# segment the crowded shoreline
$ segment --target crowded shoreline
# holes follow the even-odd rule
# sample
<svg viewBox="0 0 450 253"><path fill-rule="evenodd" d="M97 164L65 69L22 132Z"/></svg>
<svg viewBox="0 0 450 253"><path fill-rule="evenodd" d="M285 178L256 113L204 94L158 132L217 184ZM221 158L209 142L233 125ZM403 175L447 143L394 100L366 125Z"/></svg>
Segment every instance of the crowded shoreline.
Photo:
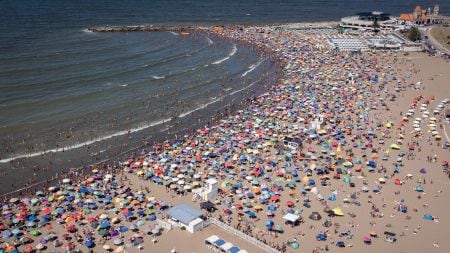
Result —
<svg viewBox="0 0 450 253"><path fill-rule="evenodd" d="M181 202L199 205L192 201L192 189L202 187L206 178L216 178L220 183L220 194L214 202L216 211L205 213L283 252L335 252L338 247L347 247L346 251L359 252L363 249L373 253L391 247L400 251L417 252L429 249L435 252L443 252L450 247L441 237L432 235L431 231L445 231L449 221L444 212L449 205L444 201L448 195L448 149L443 116L450 94L444 83L448 61L436 58L431 60L441 63L436 70L424 70L413 61L430 57L419 53L409 57L397 52L383 51L357 53L334 50L315 36L320 33L295 32L271 27L197 27L198 31L256 46L270 53L272 58L278 60L285 72L281 80L269 87L267 92L248 101L242 109L216 119L213 124L177 139L156 144L129 157L116 166L90 167L85 175L76 174L30 197L5 199L2 205L2 239L22 251L48 251L52 248L98 252L102 249L133 252L161 246L156 242L160 232L150 232L158 226L153 221L166 218L164 209ZM301 139L301 146L297 149L286 148L283 143L285 136ZM298 224L285 224L281 217L288 213L300 216ZM397 242L391 244L383 241L384 232L395 234ZM413 237L418 234L428 243L420 244ZM192 252L191 249L177 247L177 252ZM426 84L434 81L435 87ZM96 221L98 226L89 226ZM176 238L183 242L182 235Z"/></svg>

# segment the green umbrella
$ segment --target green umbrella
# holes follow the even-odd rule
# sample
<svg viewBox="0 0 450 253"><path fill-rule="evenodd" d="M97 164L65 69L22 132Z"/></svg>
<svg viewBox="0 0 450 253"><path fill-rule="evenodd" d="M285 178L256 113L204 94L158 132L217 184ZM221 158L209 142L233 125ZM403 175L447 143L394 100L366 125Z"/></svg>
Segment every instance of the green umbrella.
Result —
<svg viewBox="0 0 450 253"><path fill-rule="evenodd" d="M29 232L32 236L36 236L40 235L40 231L36 229L34 230L33 230Z"/></svg>
<svg viewBox="0 0 450 253"><path fill-rule="evenodd" d="M348 167L354 166L353 165L351 162L347 161L343 163L343 166Z"/></svg>
<svg viewBox="0 0 450 253"><path fill-rule="evenodd" d="M296 186L295 183L291 182L289 184L288 182L288 187L292 189L295 189Z"/></svg>
<svg viewBox="0 0 450 253"><path fill-rule="evenodd" d="M107 233L108 232L104 229L100 229L98 232L99 235L101 236L105 236Z"/></svg>
<svg viewBox="0 0 450 253"><path fill-rule="evenodd" d="M146 214L150 215L154 213L154 209L147 209L146 212Z"/></svg>
<svg viewBox="0 0 450 253"><path fill-rule="evenodd" d="M345 183L350 183L350 178L348 177L344 177L343 180Z"/></svg>
<svg viewBox="0 0 450 253"><path fill-rule="evenodd" d="M49 202L51 202L55 199L54 198L53 196L49 196L48 199Z"/></svg>
<svg viewBox="0 0 450 253"><path fill-rule="evenodd" d="M290 246L292 247L290 248L297 249L299 248L299 244L296 242L292 242Z"/></svg>
<svg viewBox="0 0 450 253"><path fill-rule="evenodd" d="M282 233L284 231L282 227L278 225L275 227L275 229L276 231Z"/></svg>

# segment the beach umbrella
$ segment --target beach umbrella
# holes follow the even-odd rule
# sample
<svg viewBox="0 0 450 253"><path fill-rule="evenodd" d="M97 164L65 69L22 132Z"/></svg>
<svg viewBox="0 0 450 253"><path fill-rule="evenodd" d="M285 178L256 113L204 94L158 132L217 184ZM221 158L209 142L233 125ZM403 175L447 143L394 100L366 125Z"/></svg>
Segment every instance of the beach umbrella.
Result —
<svg viewBox="0 0 450 253"><path fill-rule="evenodd" d="M36 236L40 235L40 231L36 229L33 230L32 229L29 233L31 234L29 235Z"/></svg>
<svg viewBox="0 0 450 253"><path fill-rule="evenodd" d="M2 238L5 239L9 238L12 234L10 230L5 230L3 231L2 232Z"/></svg>
<svg viewBox="0 0 450 253"><path fill-rule="evenodd" d="M98 232L99 236L104 237L102 236L106 236L108 232L104 229L100 229Z"/></svg>
<svg viewBox="0 0 450 253"><path fill-rule="evenodd" d="M265 224L266 228L269 230L271 230L274 225L274 222L271 220L267 220Z"/></svg>
<svg viewBox="0 0 450 253"><path fill-rule="evenodd" d="M103 249L107 251L111 250L111 246L106 244L102 246Z"/></svg>
<svg viewBox="0 0 450 253"><path fill-rule="evenodd" d="M434 220L433 216L429 214L425 214L423 217L423 219L428 220Z"/></svg>
<svg viewBox="0 0 450 253"><path fill-rule="evenodd" d="M417 185L419 186L416 186L415 190L418 192L423 192L424 191L424 187L421 185Z"/></svg>
<svg viewBox="0 0 450 253"><path fill-rule="evenodd" d="M122 244L122 240L119 238L118 238L113 241L114 245L118 245Z"/></svg>
<svg viewBox="0 0 450 253"><path fill-rule="evenodd" d="M400 149L400 146L399 145L394 143L395 144L391 144L390 147L391 149L398 150Z"/></svg>
<svg viewBox="0 0 450 253"><path fill-rule="evenodd" d="M88 240L84 242L84 245L88 248L93 248L95 245L94 241L90 240Z"/></svg>
<svg viewBox="0 0 450 253"><path fill-rule="evenodd" d="M344 214L342 210L340 208L336 207L337 208L333 208L332 210L334 214L334 215L339 216L344 216Z"/></svg>
<svg viewBox="0 0 450 253"><path fill-rule="evenodd" d="M282 227L278 225L275 227L275 231L281 233L285 232L284 231Z"/></svg>
<svg viewBox="0 0 450 253"><path fill-rule="evenodd" d="M297 242L292 242L290 245L292 249L298 249L299 247L299 243Z"/></svg>
<svg viewBox="0 0 450 253"><path fill-rule="evenodd" d="M124 247L122 246L120 246L114 250L114 253L122 253L124 251Z"/></svg>
<svg viewBox="0 0 450 253"><path fill-rule="evenodd" d="M125 226L120 226L119 229L120 232L123 233L128 231L129 229Z"/></svg>

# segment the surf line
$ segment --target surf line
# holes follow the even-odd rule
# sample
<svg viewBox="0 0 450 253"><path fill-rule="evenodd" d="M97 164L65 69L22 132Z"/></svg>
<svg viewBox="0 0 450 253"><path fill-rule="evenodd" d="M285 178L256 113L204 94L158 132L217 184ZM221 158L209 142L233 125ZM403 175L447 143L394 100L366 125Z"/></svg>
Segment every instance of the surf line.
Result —
<svg viewBox="0 0 450 253"><path fill-rule="evenodd" d="M241 77L245 77L246 75L254 70L258 67L260 67L258 66L268 58L266 58L260 61L255 64L251 65L248 70L244 72L241 76Z"/></svg>
<svg viewBox="0 0 450 253"><path fill-rule="evenodd" d="M228 60L229 59L234 55L236 54L237 50L236 44L233 44L233 47L228 56L224 58L214 62L212 64L216 65Z"/></svg>
<svg viewBox="0 0 450 253"><path fill-rule="evenodd" d="M183 118L199 110L201 110L207 107L212 104L216 103L229 96L233 95L237 93L245 90L248 89L263 79L261 78L240 89L236 90L232 92L227 95L216 98L204 104L202 104L199 106L189 111L182 113L177 117L182 118Z"/></svg>
<svg viewBox="0 0 450 253"><path fill-rule="evenodd" d="M131 133L137 132L151 127L166 123L172 120L171 118L168 118L157 121L138 127L127 130L123 130L109 135L96 138L92 140L80 143L59 148L52 149L28 154L21 154L13 157L2 159L1 158L0 163L6 163L22 158L29 158L38 156L49 153L55 153L69 150L74 149L93 144L94 143L102 141L116 137L125 135Z"/></svg>

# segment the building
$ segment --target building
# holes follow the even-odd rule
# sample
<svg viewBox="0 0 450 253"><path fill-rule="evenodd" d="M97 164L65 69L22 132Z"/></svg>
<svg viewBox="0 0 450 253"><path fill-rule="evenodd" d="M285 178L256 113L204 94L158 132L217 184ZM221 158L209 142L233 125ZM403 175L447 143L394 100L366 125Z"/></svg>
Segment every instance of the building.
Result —
<svg viewBox="0 0 450 253"><path fill-rule="evenodd" d="M435 5L432 12L430 8L426 9L422 9L422 7L418 5L417 5L413 11L412 13L402 13L399 18L400 23L408 25L420 25L431 24L435 23L437 19L439 16L439 5Z"/></svg>
<svg viewBox="0 0 450 253"><path fill-rule="evenodd" d="M398 19L390 15L391 14L375 11L371 12L367 12L357 13L356 15L342 18L340 27L344 28L358 30L379 30L377 29L386 30L394 30L398 28Z"/></svg>
<svg viewBox="0 0 450 253"><path fill-rule="evenodd" d="M203 229L206 226L203 217L202 211L198 209L186 204L180 204L174 206L170 208L167 212L170 218L170 223L175 226L180 227L185 227L191 234Z"/></svg>

